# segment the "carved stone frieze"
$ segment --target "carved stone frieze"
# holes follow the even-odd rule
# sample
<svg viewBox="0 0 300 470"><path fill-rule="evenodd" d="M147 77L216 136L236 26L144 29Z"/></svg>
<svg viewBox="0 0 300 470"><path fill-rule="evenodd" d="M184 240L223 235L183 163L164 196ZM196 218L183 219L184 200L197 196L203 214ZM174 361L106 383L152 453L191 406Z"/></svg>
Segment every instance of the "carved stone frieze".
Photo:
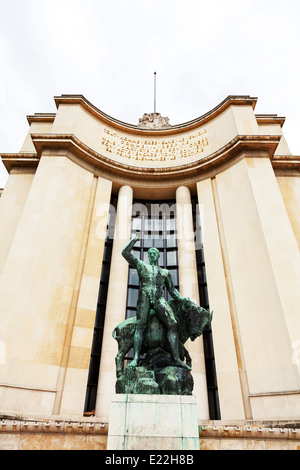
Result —
<svg viewBox="0 0 300 470"><path fill-rule="evenodd" d="M162 117L160 113L144 113L143 117L139 119L139 122L138 127L144 129L163 129L170 128L171 126L169 122L169 118L167 117Z"/></svg>

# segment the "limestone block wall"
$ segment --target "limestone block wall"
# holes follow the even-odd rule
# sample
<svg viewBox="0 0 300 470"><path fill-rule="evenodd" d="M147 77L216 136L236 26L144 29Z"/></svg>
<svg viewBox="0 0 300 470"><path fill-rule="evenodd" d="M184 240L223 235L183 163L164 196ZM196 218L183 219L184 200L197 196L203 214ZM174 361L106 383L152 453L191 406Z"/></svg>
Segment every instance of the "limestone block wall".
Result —
<svg viewBox="0 0 300 470"><path fill-rule="evenodd" d="M65 418L58 416L54 416L41 420L38 418L28 418L8 417L0 419L0 450L105 450L107 443L108 425L96 419L87 419L83 417L80 421L71 417Z"/></svg>
<svg viewBox="0 0 300 470"><path fill-rule="evenodd" d="M0 295L1 343L3 347L5 360L0 364L1 390L0 400L2 409L16 412L51 413L53 409L62 357L67 332L73 293L77 274L93 184L93 175L66 158L54 157L42 157L32 182L3 267L0 280Z"/></svg>
<svg viewBox="0 0 300 470"><path fill-rule="evenodd" d="M2 271L6 258L8 252L26 201L28 193L30 189L35 172L27 169L16 169L11 172L0 200L0 236L1 240L0 247L0 272Z"/></svg>
<svg viewBox="0 0 300 470"><path fill-rule="evenodd" d="M220 223L218 223L213 188L214 183L210 178L197 183L197 192L200 209L206 271L209 300L214 312L212 326L214 345L214 352L215 356L221 414L223 419L245 419L245 406L247 406L247 401L242 392L242 385L244 371L240 359L240 355L236 338L236 327L232 320L231 310L232 306L232 300L228 286L228 279L223 251L221 246L220 237L222 235Z"/></svg>
<svg viewBox="0 0 300 470"><path fill-rule="evenodd" d="M200 450L265 450L300 450L300 429L291 423L286 426L286 423L274 422L234 422L230 421L216 422L200 423L199 428Z"/></svg>
<svg viewBox="0 0 300 470"><path fill-rule="evenodd" d="M293 231L269 158L245 158L219 174L209 182L198 183L199 202L204 205L204 245L210 301L216 308L213 327L217 372L220 391L221 409L226 410L224 417L235 412L225 401L227 393L230 397L242 395L246 419L289 419L300 415L299 402L299 363L293 360L293 346L298 339L300 330L298 309L300 288L299 252ZM226 392L226 385L229 371L236 380L232 382L232 388ZM214 213L217 221L218 237L212 238L214 233ZM226 354L227 364L221 357L221 350ZM222 306L218 309L223 291ZM229 328L226 335L226 317ZM220 243L221 255L217 249ZM225 370L227 378L223 381Z"/></svg>
<svg viewBox="0 0 300 470"><path fill-rule="evenodd" d="M79 415L83 414L92 343L93 338L102 263L112 183L100 177L93 180L93 195L89 209L90 217L86 226L82 247L80 265L75 283L68 329L64 345L64 352L61 363L57 394L54 409L55 414L60 413L64 414L69 413Z"/></svg>
<svg viewBox="0 0 300 470"><path fill-rule="evenodd" d="M131 225L131 217L133 197L133 192L131 186L122 186L119 191L113 247L112 251L109 281L103 337L100 368L98 383L95 414L102 419L108 419L110 411L110 403L115 391L116 372L115 365L115 359L118 349L117 343L112 337L112 332L116 325L125 319L127 294L128 273L129 265L122 255L122 248L130 241Z"/></svg>
<svg viewBox="0 0 300 470"><path fill-rule="evenodd" d="M297 174L293 174L285 176L284 174L278 174L276 179L279 186L286 209L289 217L290 221L299 249L300 249L300 179Z"/></svg>
<svg viewBox="0 0 300 470"><path fill-rule="evenodd" d="M53 415L50 417L46 417L42 420L37 417L24 417L10 416L0 417L0 450L106 450L108 438L108 424L96 418L85 418L77 419L71 416L67 417ZM296 423L273 422L223 421L200 421L199 426L199 443L201 451L214 450L300 450L300 430Z"/></svg>

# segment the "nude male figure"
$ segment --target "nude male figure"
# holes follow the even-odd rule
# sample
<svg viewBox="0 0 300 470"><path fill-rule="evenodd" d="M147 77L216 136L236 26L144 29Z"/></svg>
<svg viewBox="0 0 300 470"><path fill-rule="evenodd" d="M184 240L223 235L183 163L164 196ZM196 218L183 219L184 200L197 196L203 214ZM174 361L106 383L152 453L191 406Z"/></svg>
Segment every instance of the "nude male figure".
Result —
<svg viewBox="0 0 300 470"><path fill-rule="evenodd" d="M134 337L134 357L129 366L137 366L141 350L145 330L150 310L152 308L167 330L167 338L170 346L172 357L177 366L190 370L192 369L179 358L178 346L177 321L171 308L164 297L164 288L165 285L172 298L182 301L186 300L174 287L169 271L158 266L159 251L155 248L150 248L148 251L149 264L135 258L131 252L134 245L140 238L140 234L138 232L123 249L122 254L129 264L137 270L141 284L141 291L138 300L136 313L137 325Z"/></svg>

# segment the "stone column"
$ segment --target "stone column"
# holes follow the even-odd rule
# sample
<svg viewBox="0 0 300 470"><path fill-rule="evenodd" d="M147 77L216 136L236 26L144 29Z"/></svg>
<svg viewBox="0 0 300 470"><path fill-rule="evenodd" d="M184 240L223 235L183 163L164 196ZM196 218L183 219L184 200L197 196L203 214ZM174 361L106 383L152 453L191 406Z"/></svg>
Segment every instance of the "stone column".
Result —
<svg viewBox="0 0 300 470"><path fill-rule="evenodd" d="M186 186L180 186L176 192L177 224L178 250L179 278L179 290L182 296L188 297L198 305L200 305L195 249L192 209L190 191ZM185 345L191 355L192 361L192 373L194 380L194 394L197 398L198 414L198 419L209 419L209 414L205 366L203 342L202 336L193 342L189 340Z"/></svg>
<svg viewBox="0 0 300 470"><path fill-rule="evenodd" d="M116 372L115 369L115 356L117 352L117 344L116 340L112 338L112 332L116 325L125 319L127 294L128 274L128 264L121 254L122 250L130 238L131 226L131 216L133 196L132 188L128 186L123 186L119 190L116 221L110 271L109 285L107 299L100 368L95 414L99 417L108 419L111 399L115 391Z"/></svg>

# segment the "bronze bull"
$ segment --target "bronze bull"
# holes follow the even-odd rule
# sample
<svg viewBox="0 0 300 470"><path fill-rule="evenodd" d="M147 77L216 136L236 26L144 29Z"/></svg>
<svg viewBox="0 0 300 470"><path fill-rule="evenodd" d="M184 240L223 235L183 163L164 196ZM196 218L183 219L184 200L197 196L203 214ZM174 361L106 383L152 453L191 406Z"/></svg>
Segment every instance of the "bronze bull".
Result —
<svg viewBox="0 0 300 470"><path fill-rule="evenodd" d="M191 367L192 360L188 352L184 346L184 344L189 338L193 341L203 333L205 327L211 323L213 312L210 312L203 308L198 306L187 297L183 302L172 300L168 301L173 311L177 321L179 344L179 354L182 361L186 360L186 364ZM115 358L116 368L116 374L119 378L123 373L123 360L125 356L133 346L133 342L137 321L135 316L119 323L114 329L112 335L114 339L118 342L118 352ZM165 329L153 310L151 309L144 337L141 354L157 348L160 348L167 352L171 352L167 338L167 334Z"/></svg>

